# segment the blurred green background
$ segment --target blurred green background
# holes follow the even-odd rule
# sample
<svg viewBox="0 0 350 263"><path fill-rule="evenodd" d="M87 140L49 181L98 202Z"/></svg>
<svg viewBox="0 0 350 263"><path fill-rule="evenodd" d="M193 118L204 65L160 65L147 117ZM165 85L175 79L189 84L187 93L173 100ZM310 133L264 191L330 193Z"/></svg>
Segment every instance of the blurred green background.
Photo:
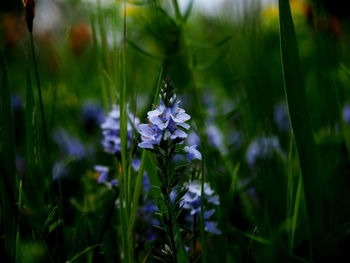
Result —
<svg viewBox="0 0 350 263"><path fill-rule="evenodd" d="M30 40L24 17L24 5L18 0L0 3L0 45L3 58L1 78L1 167L0 256L6 262L122 262L119 218L115 213L107 226L103 223L115 194L107 187L97 184L93 166L100 163L113 165L113 158L102 151L99 122L114 103L119 105L119 96L122 85L122 67L123 33L126 29L125 50L127 101L130 110L144 123L147 111L151 109L159 76L171 79L186 111L192 116L191 123L197 134L203 133L207 141L201 143L206 179L220 197L221 203L216 216L222 235L207 238L207 262L349 262L350 200L349 148L350 144L350 42L349 11L345 1L316 1L290 0L300 60L301 85L285 86L286 71L297 68L282 63L281 52L293 59L293 43L281 50L280 18L278 1L240 0L179 0L179 13L171 0L127 0L124 20L124 1L36 0L33 36L49 144L46 148ZM154 244L140 241L135 237L135 262L158 262L147 255ZM146 159L146 171L152 174L152 159Z"/></svg>

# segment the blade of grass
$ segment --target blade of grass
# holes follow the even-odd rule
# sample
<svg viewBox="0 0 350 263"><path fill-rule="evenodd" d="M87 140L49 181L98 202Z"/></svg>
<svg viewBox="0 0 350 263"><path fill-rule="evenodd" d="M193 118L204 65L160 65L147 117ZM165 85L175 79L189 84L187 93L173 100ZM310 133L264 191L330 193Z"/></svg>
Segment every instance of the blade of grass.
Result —
<svg viewBox="0 0 350 263"><path fill-rule="evenodd" d="M0 133L1 143L0 141L1 157L0 161L1 167L1 209L7 213L1 213L1 236L5 235L4 242L4 248L8 255L12 260L16 260L16 236L18 215L17 211L16 202L18 195L18 182L15 163L15 149L14 126L13 115L11 101L11 93L9 85L6 64L3 54L1 54L1 74L0 107Z"/></svg>
<svg viewBox="0 0 350 263"><path fill-rule="evenodd" d="M146 150L143 150L142 153L140 164L140 169L139 167L138 175L136 180L136 184L134 190L133 197L131 205L131 210L129 220L130 223L129 228L129 234L131 234L133 230L134 224L135 219L138 206L138 203L140 195L142 188L142 181L144 169L144 165L146 156ZM156 104L159 98L159 94L161 81L163 74L163 66L162 66L159 72L158 77L155 88L154 100L154 104Z"/></svg>
<svg viewBox="0 0 350 263"><path fill-rule="evenodd" d="M95 244L95 245L88 247L74 256L72 259L67 260L67 263L71 263L74 262L80 258L78 257L80 257L86 253L94 249L99 246L101 246L101 244Z"/></svg>
<svg viewBox="0 0 350 263"><path fill-rule="evenodd" d="M26 110L25 114L26 124L26 134L27 160L29 172L35 165L35 150L34 152L35 147L34 143L35 141L33 131L33 127L35 120L34 96L29 72L27 72L27 80L26 101Z"/></svg>
<svg viewBox="0 0 350 263"><path fill-rule="evenodd" d="M322 254L317 244L320 240L320 236L322 232L322 217L320 184L313 134L305 90L305 87L300 67L299 54L295 32L294 25L288 0L279 0L280 30L281 51L285 93L288 105L289 113L296 144L302 175L306 202L306 206L311 234L311 242L312 255L318 257Z"/></svg>
<svg viewBox="0 0 350 263"><path fill-rule="evenodd" d="M130 176L127 171L127 128L127 114L126 79L126 14L126 1L124 0L123 9L123 38L122 47L120 53L120 78L121 82L120 91L120 127L121 149L121 169L122 167L120 185L121 206L121 210L122 228L123 226L125 261L128 262L132 262L133 248L132 235L129 235L129 212L131 200L131 196L128 176Z"/></svg>
<svg viewBox="0 0 350 263"><path fill-rule="evenodd" d="M41 116L42 122L43 128L42 126L44 139L44 144L46 148L47 152L49 152L49 145L48 136L47 131L48 133L47 127L44 109L43 103L41 86L40 82L39 73L36 56L35 51L33 34L34 33L30 32L30 40L31 50L33 62L34 69L37 86L39 99L39 105Z"/></svg>
<svg viewBox="0 0 350 263"><path fill-rule="evenodd" d="M205 167L204 162L205 164L205 160L203 157L202 161L202 165L201 180L201 198L200 203L201 201L200 208L201 206L200 221L200 228L201 234L200 232L201 237L202 253L202 257L201 255L202 261L202 263L206 263L207 261L207 256L206 237L205 229L204 214L205 210L204 203L204 180L205 182L204 175Z"/></svg>

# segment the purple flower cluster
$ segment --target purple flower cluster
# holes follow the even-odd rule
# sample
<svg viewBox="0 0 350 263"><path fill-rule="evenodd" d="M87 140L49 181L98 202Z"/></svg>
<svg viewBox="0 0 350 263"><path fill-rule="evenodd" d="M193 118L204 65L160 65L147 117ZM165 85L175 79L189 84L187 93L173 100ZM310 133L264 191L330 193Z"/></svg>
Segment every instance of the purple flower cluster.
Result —
<svg viewBox="0 0 350 263"><path fill-rule="evenodd" d="M118 154L121 150L120 127L120 114L119 107L114 106L104 121L101 125L103 136L102 144L105 152L113 154ZM127 147L130 147L130 144L132 137L133 126L137 126L139 123L139 119L132 114L128 112L127 133L127 138L128 140Z"/></svg>
<svg viewBox="0 0 350 263"><path fill-rule="evenodd" d="M215 124L210 124L211 123L206 123L206 128L205 130L210 147L211 146L219 150L223 155L227 154L227 149L225 144L224 143L224 138L222 133L219 129ZM199 136L193 131L191 131L188 136L186 141L190 144L200 145L201 143Z"/></svg>
<svg viewBox="0 0 350 263"><path fill-rule="evenodd" d="M180 205L185 209L190 211L189 213L191 217L191 221L195 215L199 218L201 213L201 185L199 181L195 180L188 183L187 186L188 190L181 201L180 200ZM222 233L217 227L218 223L209 220L215 212L214 208L204 212L205 226L205 230L208 232L219 235ZM215 194L214 190L210 187L208 183L204 183L204 199L206 202L216 206L220 204L219 200L219 196Z"/></svg>
<svg viewBox="0 0 350 263"><path fill-rule="evenodd" d="M343 116L343 120L348 124L350 124L350 105L348 104L346 104L343 109L342 114Z"/></svg>
<svg viewBox="0 0 350 263"><path fill-rule="evenodd" d="M58 128L60 129L55 130L53 134L53 139L57 144L61 150L62 154L75 157L79 160L81 160L87 156L87 150L78 138L75 138L68 134L66 130L62 128Z"/></svg>
<svg viewBox="0 0 350 263"><path fill-rule="evenodd" d="M277 153L284 158L285 158L285 154L281 148L278 138L275 136L263 136L255 139L248 147L246 154L246 159L249 165L254 166L256 165L259 160L264 160L268 159L272 157L274 153Z"/></svg>
<svg viewBox="0 0 350 263"><path fill-rule="evenodd" d="M94 169L99 175L98 180L97 178L98 183L102 184L103 183L107 185L109 187L117 186L118 184L118 179L113 179L110 181L108 181L109 177L109 173L110 171L108 167L100 165L96 165L95 164Z"/></svg>
<svg viewBox="0 0 350 263"><path fill-rule="evenodd" d="M148 149L154 149L162 143L162 141L166 141L169 140L175 143L181 143L187 136L186 132L191 126L185 122L192 118L186 113L184 109L180 108L179 105L180 101L178 101L175 93L169 100L167 104L161 99L160 101L160 105L153 110L149 111L147 115L149 123L147 124L140 124L138 127L139 132L141 135L141 142L137 145L141 148ZM189 160L197 159L201 160L201 156L200 151L196 150L195 145L188 147L187 145L184 149L187 154Z"/></svg>

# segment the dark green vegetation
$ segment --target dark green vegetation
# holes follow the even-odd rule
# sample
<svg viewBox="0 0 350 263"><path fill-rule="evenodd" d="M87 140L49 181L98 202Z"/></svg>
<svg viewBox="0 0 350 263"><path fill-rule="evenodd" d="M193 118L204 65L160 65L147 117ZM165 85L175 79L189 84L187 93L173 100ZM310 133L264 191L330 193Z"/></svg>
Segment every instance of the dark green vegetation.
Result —
<svg viewBox="0 0 350 263"><path fill-rule="evenodd" d="M160 194L155 156L127 143L127 111L132 112L144 123L152 104L157 104L162 79L169 77L173 81L176 92L182 99L181 105L191 116L190 123L201 141L199 149L203 157L202 162L183 173L184 181L201 173L220 197L220 204L214 216L222 235L214 235L204 231L204 225L200 225L194 237L181 237L181 224L175 228L175 238L191 247L188 254L181 245L176 258L180 262L350 262L349 248L350 214L350 112L342 109L350 100L349 16L341 7L341 1L322 1L280 0L278 5L266 6L251 2L239 7L227 1L226 8L218 9L217 16L192 10L193 4L202 0L188 1L188 6L181 11L176 0L115 1L109 4L74 1L56 1L44 11L59 14L59 22L46 27L40 15L44 5L43 1L36 1L33 35L28 32L21 3L4 5L1 11L0 112L0 262L161 262L166 252L162 230L153 228L159 239L148 241L144 239L146 224L138 211L149 200L157 200ZM121 152L117 159L103 151L101 129L84 116L85 101L94 102L108 112L114 103L120 108ZM98 183L94 166L98 164L114 167L113 174L119 178L119 186L113 189ZM62 149L61 127L75 140L72 151ZM142 192L142 171L146 172L153 187L147 196ZM140 170L134 173L129 158L135 154L141 159Z"/></svg>

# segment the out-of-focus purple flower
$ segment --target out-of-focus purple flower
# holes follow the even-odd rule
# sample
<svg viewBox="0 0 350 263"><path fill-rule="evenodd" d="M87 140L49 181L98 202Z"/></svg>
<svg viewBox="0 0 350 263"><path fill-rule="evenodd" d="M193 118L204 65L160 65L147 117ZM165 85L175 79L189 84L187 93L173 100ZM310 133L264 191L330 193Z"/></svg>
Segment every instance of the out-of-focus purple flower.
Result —
<svg viewBox="0 0 350 263"><path fill-rule="evenodd" d="M283 102L276 105L274 111L274 120L279 130L279 131L283 132L290 131L291 127L290 122L288 110L286 103Z"/></svg>
<svg viewBox="0 0 350 263"><path fill-rule="evenodd" d="M61 151L64 155L73 156L80 160L86 157L86 150L84 146L78 138L75 138L68 134L63 128L58 128L60 129L55 130L53 135L53 139L57 144L60 148Z"/></svg>
<svg viewBox="0 0 350 263"><path fill-rule="evenodd" d="M198 135L193 131L191 131L188 135L187 139L186 140L189 146L190 145L200 145L200 139Z"/></svg>
<svg viewBox="0 0 350 263"><path fill-rule="evenodd" d="M144 240L147 241L152 241L156 239L156 236L153 230L152 224L153 225L159 226L160 224L159 220L153 217L154 213L158 211L158 209L151 201L147 201L144 206L139 207L138 212L138 217L142 219L148 226L145 233L144 234Z"/></svg>
<svg viewBox="0 0 350 263"><path fill-rule="evenodd" d="M135 159L132 159L132 168L136 171L138 171L140 167L140 164L141 160L137 158L133 158Z"/></svg>
<svg viewBox="0 0 350 263"><path fill-rule="evenodd" d="M205 229L206 231L214 234L219 235L221 234L221 232L217 227L218 223L209 221L206 221L205 224Z"/></svg>
<svg viewBox="0 0 350 263"><path fill-rule="evenodd" d="M103 136L102 144L105 152L113 154L118 154L121 150L120 127L120 116L119 107L113 105L113 109L109 113L109 114L101 125ZM136 128L139 123L139 119L132 114L133 113L128 113L127 132L127 147L130 147L130 143L132 138L133 125Z"/></svg>
<svg viewBox="0 0 350 263"><path fill-rule="evenodd" d="M13 112L17 112L22 110L23 108L23 102L21 97L17 94L12 94L11 99L11 103L13 111Z"/></svg>
<svg viewBox="0 0 350 263"><path fill-rule="evenodd" d="M118 185L118 181L117 179L113 179L110 181L108 181L109 177L109 168L105 166L100 165L96 165L95 164L94 169L98 174L99 172L99 176L97 180L99 184L103 183L110 187Z"/></svg>
<svg viewBox="0 0 350 263"><path fill-rule="evenodd" d="M229 145L231 145L234 149L238 149L239 148L243 145L244 141L244 139L242 133L238 131L235 131L231 133L229 137Z"/></svg>
<svg viewBox="0 0 350 263"><path fill-rule="evenodd" d="M207 128L207 133L209 141L210 144L215 147L221 147L223 143L222 135L220 131L217 127L218 126L213 125L209 125Z"/></svg>
<svg viewBox="0 0 350 263"><path fill-rule="evenodd" d="M348 124L350 124L350 105L348 104L346 104L343 109L342 116L343 114L343 120Z"/></svg>
<svg viewBox="0 0 350 263"><path fill-rule="evenodd" d="M59 161L55 163L52 171L53 180L55 181L66 176L67 176L68 172L66 165L61 161Z"/></svg>
<svg viewBox="0 0 350 263"><path fill-rule="evenodd" d="M81 114L82 119L86 127L89 128L96 126L98 126L103 122L104 118L104 112L103 108L99 105L92 101L85 101L82 107Z"/></svg>
<svg viewBox="0 0 350 263"><path fill-rule="evenodd" d="M227 150L223 142L223 137L222 133L218 128L217 126L212 124L207 126L206 131L210 145L218 149L222 154L226 154L227 152Z"/></svg>
<svg viewBox="0 0 350 263"><path fill-rule="evenodd" d="M108 178L109 168L105 166L97 165L95 167L94 165L94 170L100 174L97 181L99 182L97 183L102 183L106 182Z"/></svg>
<svg viewBox="0 0 350 263"><path fill-rule="evenodd" d="M143 191L144 193L148 193L150 191L151 187L151 185L148 177L146 172L144 172L143 177L142 186L143 184Z"/></svg>
<svg viewBox="0 0 350 263"><path fill-rule="evenodd" d="M191 161L195 159L202 160L202 156L200 152L196 149L196 145L191 145L193 146L185 146L184 149L184 151L188 154L186 155L188 160Z"/></svg>
<svg viewBox="0 0 350 263"><path fill-rule="evenodd" d="M207 123L206 129L205 129L208 140L209 145L213 147L218 149L222 154L226 154L227 153L227 149L224 143L223 136L222 132L219 129L216 125ZM199 145L201 144L200 139L200 138L194 131L190 132L187 139L187 143L190 145Z"/></svg>
<svg viewBox="0 0 350 263"><path fill-rule="evenodd" d="M22 158L24 157L20 155L16 155L16 168L18 172L22 177L24 173L26 168L26 162L25 158Z"/></svg>
<svg viewBox="0 0 350 263"><path fill-rule="evenodd" d="M272 157L274 153L277 153L284 158L285 158L285 154L281 148L279 142L278 138L275 136L265 137L267 136L263 136L255 139L248 147L246 154L246 159L249 165L254 166L255 166L258 160L264 160L268 159Z"/></svg>
<svg viewBox="0 0 350 263"><path fill-rule="evenodd" d="M193 216L197 215L197 218L199 218L201 213L201 182L195 180L188 183L187 186L188 190L185 194L180 202L180 204L184 209L189 210L189 215L192 217L188 217L189 221L193 220ZM220 204L219 200L219 196L215 194L214 190L210 187L208 183L204 183L204 190L203 188L204 196L204 200L208 203L212 205L218 205ZM207 221L215 213L215 209L212 209L204 211L204 219L205 219L208 224L208 228L206 230L215 234L221 233L216 227L217 223ZM176 197L176 193L172 195ZM216 229L218 231L213 231ZM172 198L175 200L175 197Z"/></svg>

